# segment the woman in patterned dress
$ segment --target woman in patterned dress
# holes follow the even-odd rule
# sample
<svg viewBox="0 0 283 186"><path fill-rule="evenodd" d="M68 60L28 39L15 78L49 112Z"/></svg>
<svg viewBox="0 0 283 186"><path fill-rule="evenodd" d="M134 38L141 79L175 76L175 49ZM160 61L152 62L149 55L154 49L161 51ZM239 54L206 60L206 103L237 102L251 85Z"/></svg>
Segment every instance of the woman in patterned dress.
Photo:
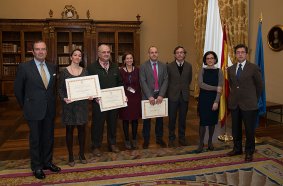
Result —
<svg viewBox="0 0 283 186"><path fill-rule="evenodd" d="M71 78L86 76L88 75L87 70L82 67L83 62L82 64L83 54L80 49L76 49L71 53L70 58L71 62L70 65L65 68L60 72L59 85L58 91L60 99L62 102L62 123L66 128L66 142L69 156L68 165L72 167L76 164L75 163L73 152L73 133L75 127L78 131L79 151L78 158L82 164L86 164L87 162L84 154L85 138L85 126L88 121L88 100L70 101L72 100L68 99L65 80ZM90 100L93 98L89 98Z"/></svg>

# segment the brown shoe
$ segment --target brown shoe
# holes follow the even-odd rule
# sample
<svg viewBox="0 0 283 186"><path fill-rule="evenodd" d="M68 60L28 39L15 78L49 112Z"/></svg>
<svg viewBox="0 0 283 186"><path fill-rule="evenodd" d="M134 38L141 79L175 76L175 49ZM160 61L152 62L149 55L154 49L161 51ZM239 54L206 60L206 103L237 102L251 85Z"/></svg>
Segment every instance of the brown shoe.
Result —
<svg viewBox="0 0 283 186"><path fill-rule="evenodd" d="M94 148L96 149L93 149L92 153L94 156L101 157L102 153L101 152L98 148Z"/></svg>
<svg viewBox="0 0 283 186"><path fill-rule="evenodd" d="M112 144L109 148L109 151L116 153L120 152L119 148L117 146L113 145Z"/></svg>
<svg viewBox="0 0 283 186"><path fill-rule="evenodd" d="M240 151L237 151L233 150L229 152L228 151L227 156L233 156L240 155L244 152Z"/></svg>

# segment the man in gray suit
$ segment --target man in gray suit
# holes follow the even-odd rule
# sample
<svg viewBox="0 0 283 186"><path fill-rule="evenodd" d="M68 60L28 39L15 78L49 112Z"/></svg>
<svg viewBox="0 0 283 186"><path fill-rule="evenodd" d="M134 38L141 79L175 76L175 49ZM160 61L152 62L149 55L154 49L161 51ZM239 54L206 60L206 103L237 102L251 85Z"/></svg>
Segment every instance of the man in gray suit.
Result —
<svg viewBox="0 0 283 186"><path fill-rule="evenodd" d="M185 138L186 123L186 119L188 108L189 99L190 91L189 93L190 84L192 80L192 65L185 60L186 54L186 50L181 46L177 46L174 51L175 60L168 65L168 87L169 121L169 127L168 125L169 133L169 142L168 147L176 147L175 141L176 137L175 133L176 123L177 112L179 111L179 119L178 132L179 144L183 146L187 146L188 144Z"/></svg>
<svg viewBox="0 0 283 186"><path fill-rule="evenodd" d="M158 51L155 46L151 46L148 51L149 56L149 60L142 64L140 68L140 81L142 92L142 100L149 100L151 105L158 104L162 103L163 99L165 96L167 89L168 83L167 66L159 61L158 60ZM166 147L166 145L162 138L163 136L163 118L159 116L156 120L155 128L156 142L158 144L162 147ZM143 119L143 133L144 141L143 148L148 149L150 137L151 119Z"/></svg>
<svg viewBox="0 0 283 186"><path fill-rule="evenodd" d="M237 63L228 68L228 77L230 89L230 94L228 100L228 107L231 111L232 123L232 133L234 145L233 150L226 155L231 156L238 155L242 154L242 120L245 127L246 140L245 147L245 161L249 162L253 160L253 154L255 150L255 128L257 119L258 109L258 100L262 91L263 85L260 70L257 65L251 63L246 60L248 51L248 49L244 44L240 44L236 46L234 51L237 59Z"/></svg>
<svg viewBox="0 0 283 186"><path fill-rule="evenodd" d="M31 161L31 168L35 177L38 179L44 179L45 177L43 170L47 169L53 172L60 172L61 169L52 163L54 136L54 122L56 106L55 86L56 76L56 68L54 64L47 63L45 60L47 53L46 43L42 41L36 41L33 46L33 51L34 59L28 62L20 63L14 83L14 92L20 106L23 110L25 119L27 120L30 131L29 141Z"/></svg>

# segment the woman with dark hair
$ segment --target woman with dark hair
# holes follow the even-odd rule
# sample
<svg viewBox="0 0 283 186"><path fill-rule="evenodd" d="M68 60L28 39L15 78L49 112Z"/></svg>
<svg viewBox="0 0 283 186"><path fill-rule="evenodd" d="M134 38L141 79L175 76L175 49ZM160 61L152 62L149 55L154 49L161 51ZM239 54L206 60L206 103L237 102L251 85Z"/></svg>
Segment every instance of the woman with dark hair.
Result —
<svg viewBox="0 0 283 186"><path fill-rule="evenodd" d="M139 69L133 65L134 62L134 58L132 53L125 53L122 57L122 62L123 60L125 66L124 67L120 69L120 74L124 85L125 93L128 99L128 103L127 101L128 106L124 108L121 108L119 112L119 118L123 120L123 129L125 137L125 146L128 150L137 148L137 135L138 123L138 119L141 118L141 92L139 80ZM129 130L129 124L131 120L132 128L132 141L130 141Z"/></svg>
<svg viewBox="0 0 283 186"><path fill-rule="evenodd" d="M82 67L83 62L82 64L83 54L80 49L76 49L71 52L70 58L71 62L70 65L63 69L60 73L58 93L61 101L62 101L62 122L66 129L66 142L69 156L68 165L72 167L75 165L74 157L73 152L73 133L75 127L78 131L79 151L78 157L81 163L86 164L87 162L84 154L85 138L85 126L88 121L88 100L72 101L68 99L65 80L71 78L86 76L88 75L87 70ZM88 98L91 100L93 98Z"/></svg>
<svg viewBox="0 0 283 186"><path fill-rule="evenodd" d="M212 51L209 51L204 54L203 58L203 62L206 67L201 69L198 78L198 82L200 89L198 104L198 113L200 118L199 135L199 145L197 150L196 148L196 152L199 153L203 151L204 143L204 139L206 130L206 126L208 126L209 131L208 146L208 150L213 150L214 148L212 143L212 139L214 132L215 126L218 122L219 104L220 97L222 92L223 80L223 75L220 69L215 67L215 64L217 64L218 60L216 53Z"/></svg>

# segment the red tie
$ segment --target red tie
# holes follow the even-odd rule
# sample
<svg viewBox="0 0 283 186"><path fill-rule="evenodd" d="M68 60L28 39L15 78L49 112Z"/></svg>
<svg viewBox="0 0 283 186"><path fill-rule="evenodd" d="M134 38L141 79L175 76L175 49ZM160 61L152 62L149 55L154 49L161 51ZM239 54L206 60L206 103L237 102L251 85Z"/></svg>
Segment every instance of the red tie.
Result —
<svg viewBox="0 0 283 186"><path fill-rule="evenodd" d="M156 63L153 63L153 68L154 66L153 70L154 76L155 85L154 83L154 88L155 90L159 90L158 82L158 78L156 66Z"/></svg>

